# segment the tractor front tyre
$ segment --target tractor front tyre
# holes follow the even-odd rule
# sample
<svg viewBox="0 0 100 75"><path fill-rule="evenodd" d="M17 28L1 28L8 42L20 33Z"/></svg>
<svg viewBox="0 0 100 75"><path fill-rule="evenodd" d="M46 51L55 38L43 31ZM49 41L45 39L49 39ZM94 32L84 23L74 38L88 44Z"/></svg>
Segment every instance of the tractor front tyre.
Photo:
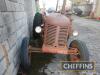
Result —
<svg viewBox="0 0 100 75"><path fill-rule="evenodd" d="M28 50L29 38L25 37L26 38L23 38L21 46L21 50L20 54L21 60L21 67L24 71L28 71L30 68L30 61L29 54Z"/></svg>
<svg viewBox="0 0 100 75"><path fill-rule="evenodd" d="M88 49L86 45L83 41L77 40L73 40L69 46L69 48L76 48L78 50L78 54L71 54L67 56L68 61L74 61L74 59L78 59L75 61L79 60L77 61L89 61L89 54Z"/></svg>

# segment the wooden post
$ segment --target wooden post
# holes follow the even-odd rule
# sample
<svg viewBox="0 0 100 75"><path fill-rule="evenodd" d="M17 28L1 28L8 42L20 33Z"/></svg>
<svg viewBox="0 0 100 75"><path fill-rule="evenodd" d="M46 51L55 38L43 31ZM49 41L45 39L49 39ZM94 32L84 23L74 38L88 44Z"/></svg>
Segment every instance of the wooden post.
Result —
<svg viewBox="0 0 100 75"><path fill-rule="evenodd" d="M57 0L56 8L56 12L57 12L59 1L60 0Z"/></svg>
<svg viewBox="0 0 100 75"><path fill-rule="evenodd" d="M63 0L63 4L61 12L61 14L64 14L65 12L66 0Z"/></svg>

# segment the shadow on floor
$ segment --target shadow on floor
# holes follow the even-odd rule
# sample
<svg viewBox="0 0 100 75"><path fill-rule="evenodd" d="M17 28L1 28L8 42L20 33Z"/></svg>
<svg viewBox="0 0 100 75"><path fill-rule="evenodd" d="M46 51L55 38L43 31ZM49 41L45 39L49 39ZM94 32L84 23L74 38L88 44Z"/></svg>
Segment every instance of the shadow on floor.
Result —
<svg viewBox="0 0 100 75"><path fill-rule="evenodd" d="M46 75L44 71L45 68L46 70L47 66L45 66L51 62L51 59L55 58L54 57L54 55L52 54L48 54L38 53L34 53L32 54L31 63L31 69L28 75ZM42 71L39 70L43 69L42 70Z"/></svg>

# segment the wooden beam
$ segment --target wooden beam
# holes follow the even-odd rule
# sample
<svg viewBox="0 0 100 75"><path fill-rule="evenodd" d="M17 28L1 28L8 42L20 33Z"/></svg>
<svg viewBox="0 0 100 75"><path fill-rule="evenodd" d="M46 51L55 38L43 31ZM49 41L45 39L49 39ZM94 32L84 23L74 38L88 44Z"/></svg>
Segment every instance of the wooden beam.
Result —
<svg viewBox="0 0 100 75"><path fill-rule="evenodd" d="M56 9L57 12L59 1L60 0L57 0Z"/></svg>
<svg viewBox="0 0 100 75"><path fill-rule="evenodd" d="M66 0L63 0L63 4L61 12L63 15L65 12Z"/></svg>

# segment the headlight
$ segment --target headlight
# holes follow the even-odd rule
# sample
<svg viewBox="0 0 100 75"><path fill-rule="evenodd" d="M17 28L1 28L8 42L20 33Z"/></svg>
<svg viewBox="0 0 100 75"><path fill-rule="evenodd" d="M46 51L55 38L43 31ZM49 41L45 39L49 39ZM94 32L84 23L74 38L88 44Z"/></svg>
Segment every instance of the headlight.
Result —
<svg viewBox="0 0 100 75"><path fill-rule="evenodd" d="M40 26L37 26L35 29L36 33L41 33L42 29Z"/></svg>
<svg viewBox="0 0 100 75"><path fill-rule="evenodd" d="M78 34L78 31L73 31L73 36L78 36L79 32Z"/></svg>

